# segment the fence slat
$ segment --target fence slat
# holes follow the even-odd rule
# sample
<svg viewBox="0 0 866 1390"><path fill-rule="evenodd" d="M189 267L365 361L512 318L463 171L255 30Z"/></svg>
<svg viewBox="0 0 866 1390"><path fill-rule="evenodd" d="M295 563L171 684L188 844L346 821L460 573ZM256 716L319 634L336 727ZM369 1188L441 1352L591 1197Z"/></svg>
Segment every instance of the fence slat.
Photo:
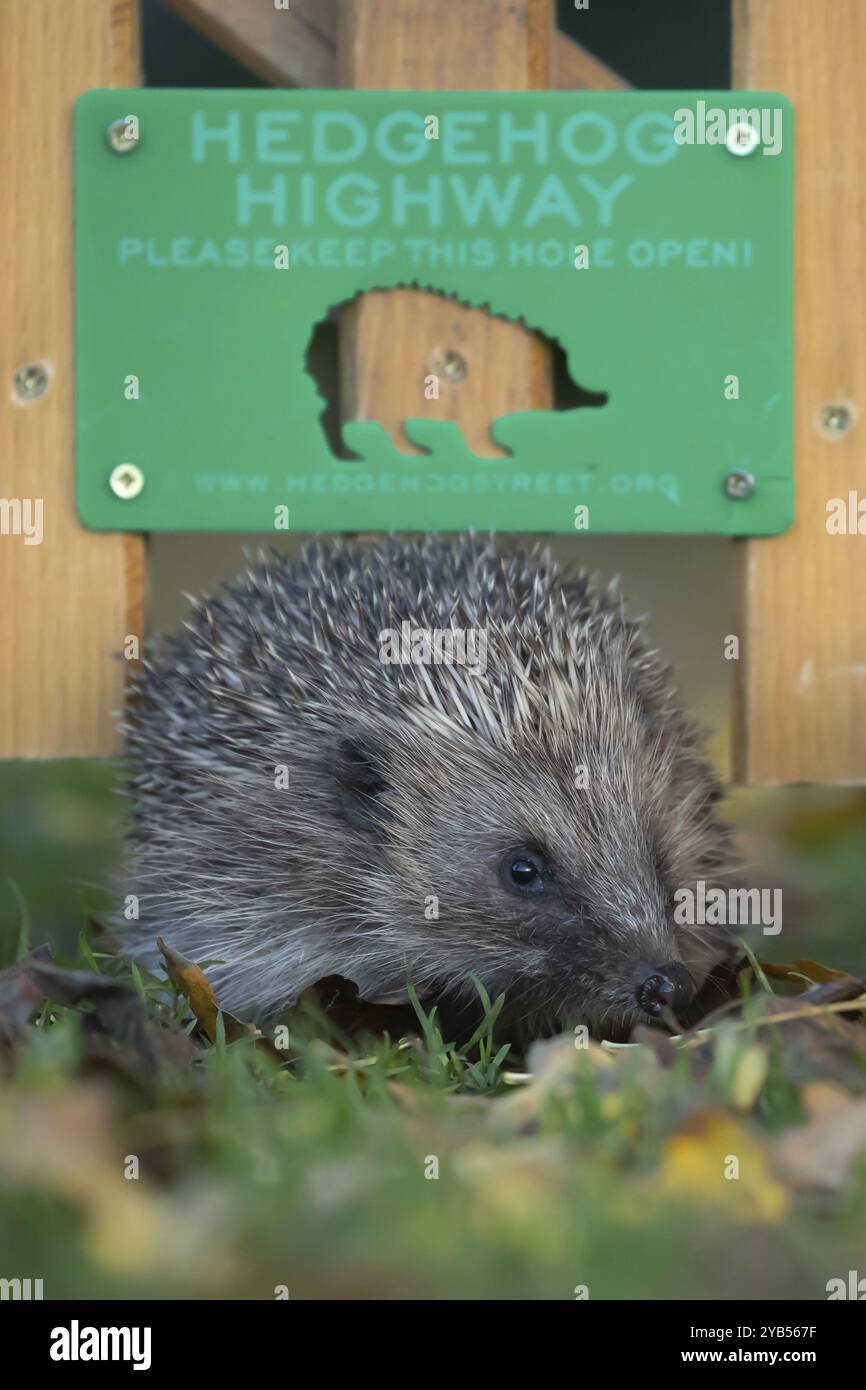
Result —
<svg viewBox="0 0 866 1390"><path fill-rule="evenodd" d="M781 538L741 542L739 559L742 601L735 774L739 781L770 784L803 781L858 784L866 780L866 536L827 534L827 501L857 490L866 498L863 408L866 403L866 244L862 227L866 202L866 86L862 67L866 50L866 6L862 0L811 0L793 10L787 0L734 0L734 86L782 91L793 101L795 114L795 450L796 522ZM834 439L821 430L822 410L850 402L861 411L860 422Z"/></svg>
<svg viewBox="0 0 866 1390"><path fill-rule="evenodd" d="M114 747L114 714L122 699L123 667L114 657L128 632L141 633L142 542L129 536L90 533L79 524L74 503L71 112L78 94L89 87L136 84L138 68L138 14L134 0L17 0L0 6L0 128L3 134L3 189L0 198L0 325L0 493L5 501L43 499L43 543L27 545L22 535L0 534L0 757L36 757L104 754ZM45 393L24 401L14 387L16 370L25 364L46 363L51 378ZM127 366L118 362L118 390Z"/></svg>

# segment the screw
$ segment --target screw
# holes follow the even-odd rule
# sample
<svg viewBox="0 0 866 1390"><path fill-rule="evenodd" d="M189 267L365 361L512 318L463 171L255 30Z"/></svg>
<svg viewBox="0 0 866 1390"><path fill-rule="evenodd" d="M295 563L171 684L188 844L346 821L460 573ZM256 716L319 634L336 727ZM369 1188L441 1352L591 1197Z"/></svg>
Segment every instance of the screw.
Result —
<svg viewBox="0 0 866 1390"><path fill-rule="evenodd" d="M136 116L128 116L115 121L108 126L106 133L108 144L113 151L119 154L126 154L134 151L140 143L140 136L138 120Z"/></svg>
<svg viewBox="0 0 866 1390"><path fill-rule="evenodd" d="M442 371L447 380L453 384L459 383L467 375L468 365L464 357L454 350L449 349L444 354Z"/></svg>
<svg viewBox="0 0 866 1390"><path fill-rule="evenodd" d="M23 401L32 401L46 392L49 382L49 375L45 366L41 362L23 364L14 372L14 390L19 399Z"/></svg>
<svg viewBox="0 0 866 1390"><path fill-rule="evenodd" d="M747 156L754 152L759 142L759 136L757 130L748 122L742 122L733 126L728 130L725 143L729 152L738 156Z"/></svg>
<svg viewBox="0 0 866 1390"><path fill-rule="evenodd" d="M135 464L124 463L115 467L110 474L109 483L112 491L123 500L130 500L138 496L144 486L144 473Z"/></svg>
<svg viewBox="0 0 866 1390"><path fill-rule="evenodd" d="M854 422L854 415L852 409L844 404L838 403L824 406L820 414L820 424L822 432L827 436L834 439L841 438L852 426Z"/></svg>
<svg viewBox="0 0 866 1390"><path fill-rule="evenodd" d="M755 488L755 479L751 474L744 470L737 469L730 472L725 479L725 493L729 499L738 501L747 500L753 495Z"/></svg>

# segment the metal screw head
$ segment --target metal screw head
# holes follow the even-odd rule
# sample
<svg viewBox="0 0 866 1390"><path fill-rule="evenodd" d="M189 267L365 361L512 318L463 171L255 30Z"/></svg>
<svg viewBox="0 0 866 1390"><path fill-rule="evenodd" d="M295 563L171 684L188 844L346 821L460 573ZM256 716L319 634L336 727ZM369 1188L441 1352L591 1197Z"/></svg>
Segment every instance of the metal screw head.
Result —
<svg viewBox="0 0 866 1390"><path fill-rule="evenodd" d="M456 384L463 380L468 370L468 365L464 357L452 348L444 353L442 369L444 375L450 383Z"/></svg>
<svg viewBox="0 0 866 1390"><path fill-rule="evenodd" d="M848 432L854 422L854 414L850 407L842 403L829 404L822 408L820 415L820 424L822 432L830 438L839 438Z"/></svg>
<svg viewBox="0 0 866 1390"><path fill-rule="evenodd" d="M138 146L140 142L140 135L137 117L127 116L111 123L108 127L106 133L106 138L111 149L118 154L127 154L133 152Z"/></svg>
<svg viewBox="0 0 866 1390"><path fill-rule="evenodd" d="M47 389L49 382L49 374L45 366L41 362L23 364L15 371L13 380L15 393L18 398L23 401L31 401L42 395Z"/></svg>
<svg viewBox="0 0 866 1390"><path fill-rule="evenodd" d="M116 496L123 500L130 500L138 496L144 486L144 475L141 469L132 463L123 463L116 466L112 471L109 478L109 485Z"/></svg>
<svg viewBox="0 0 866 1390"><path fill-rule="evenodd" d="M725 142L729 152L738 156L746 156L752 154L759 144L759 133L750 122L741 122L729 128Z"/></svg>
<svg viewBox="0 0 866 1390"><path fill-rule="evenodd" d="M729 472L725 480L725 493L730 500L747 500L753 495L755 488L755 479L748 471L736 469Z"/></svg>

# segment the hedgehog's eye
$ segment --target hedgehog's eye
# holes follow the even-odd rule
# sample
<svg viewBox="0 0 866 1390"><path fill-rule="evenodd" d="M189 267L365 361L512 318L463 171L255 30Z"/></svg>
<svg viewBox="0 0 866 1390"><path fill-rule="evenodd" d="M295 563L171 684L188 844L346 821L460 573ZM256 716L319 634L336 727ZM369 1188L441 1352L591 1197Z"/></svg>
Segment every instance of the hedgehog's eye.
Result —
<svg viewBox="0 0 866 1390"><path fill-rule="evenodd" d="M524 888L529 886L538 876L538 871L536 867L531 861L523 859L516 859L511 862L510 869L510 876L512 881L517 887Z"/></svg>
<svg viewBox="0 0 866 1390"><path fill-rule="evenodd" d="M544 873L546 866L543 856L534 851L519 849L510 852L502 863L502 875L506 886L521 893L538 893L544 889Z"/></svg>

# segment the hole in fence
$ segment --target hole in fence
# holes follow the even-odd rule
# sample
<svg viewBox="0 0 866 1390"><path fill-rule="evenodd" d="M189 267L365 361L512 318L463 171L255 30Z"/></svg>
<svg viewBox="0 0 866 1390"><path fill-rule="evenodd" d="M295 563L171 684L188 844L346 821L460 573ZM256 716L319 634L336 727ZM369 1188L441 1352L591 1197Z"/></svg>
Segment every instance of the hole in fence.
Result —
<svg viewBox="0 0 866 1390"><path fill-rule="evenodd" d="M348 372L354 380L356 393L362 396L375 376L379 398L384 390L393 403L394 419L378 420L399 452L408 456L423 456L431 451L406 438L405 419L457 420L471 451L481 457L509 457L492 438L490 427L493 419L528 408L514 391L515 360L527 360L527 375L533 375L543 390L549 378L552 394L550 404L537 408L539 413L601 407L608 403L609 393L588 389L571 378L564 349L557 340L481 308L467 307L445 294L410 289L424 304L424 330L407 337L398 319L395 334L387 332L387 299L392 290L364 292L333 307L313 328L305 356L305 369L313 380L324 405L319 418L329 449L340 460L359 460L343 439L342 400ZM382 306L381 332L372 325L366 337L376 344L374 361L358 365L350 359L348 350L356 335L358 306L371 297ZM506 328L511 340L512 358L503 359L500 352L485 353L485 331L477 323L478 316ZM550 378L541 354L534 361L516 341L520 337L532 339L550 353ZM501 403L486 420L491 396L498 396L495 373L501 372ZM472 416L474 401L480 403L477 424ZM346 418L362 420L372 418L361 413Z"/></svg>

